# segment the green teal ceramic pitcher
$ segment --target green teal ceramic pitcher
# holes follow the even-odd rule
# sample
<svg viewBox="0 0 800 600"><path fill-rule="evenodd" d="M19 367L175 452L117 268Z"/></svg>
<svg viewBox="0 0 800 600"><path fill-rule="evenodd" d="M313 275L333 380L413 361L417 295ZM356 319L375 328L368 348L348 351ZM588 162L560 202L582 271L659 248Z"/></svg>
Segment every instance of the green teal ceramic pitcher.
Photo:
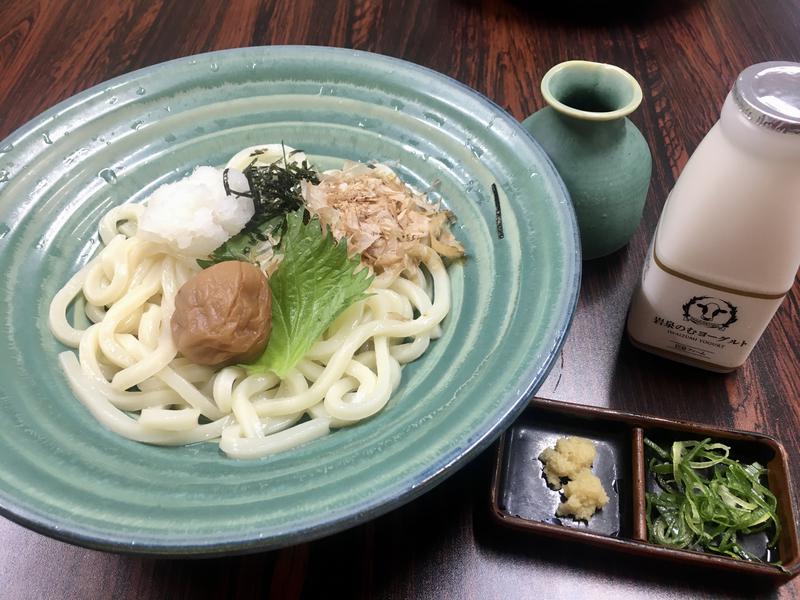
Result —
<svg viewBox="0 0 800 600"><path fill-rule="evenodd" d="M642 92L638 83L629 73L613 65L577 60L559 64L550 69L542 80L541 89L548 106L528 117L523 124L548 154L569 190L579 225L584 260L608 255L628 243L640 220L651 176L651 154L645 139L636 127L626 116L638 107L642 99Z"/></svg>

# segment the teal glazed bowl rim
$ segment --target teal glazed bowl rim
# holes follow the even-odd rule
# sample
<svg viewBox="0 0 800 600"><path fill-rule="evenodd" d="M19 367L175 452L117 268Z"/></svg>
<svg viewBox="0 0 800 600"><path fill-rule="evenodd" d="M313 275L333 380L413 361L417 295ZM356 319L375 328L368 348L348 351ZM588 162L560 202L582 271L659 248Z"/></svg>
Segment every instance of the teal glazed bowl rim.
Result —
<svg viewBox="0 0 800 600"><path fill-rule="evenodd" d="M366 52L315 46L273 46L231 49L184 57L137 70L92 87L56 105L21 127L0 143L0 222L0 266L7 269L2 291L3 302L11 298L11 287L22 296L53 292L41 281L35 281L39 270L46 274L51 257L83 252L74 262L64 265L65 258L59 258L61 272L49 273L67 280L63 268L77 268L96 247L89 239L102 212L115 203L126 193L125 199L140 200L159 183L182 175L179 167L166 174L156 171L151 155L180 167L189 166L192 159L181 158L182 148L196 140L210 148L211 160L221 161L228 151L224 138L228 131L242 132L236 110L241 107L241 115L251 115L252 111L246 92L258 84L275 86L277 96L308 84L313 78L293 80L294 75L286 75L299 59L307 61L309 72L321 61L332 74L346 74L338 81L320 81L319 97L333 118L345 118L351 104L360 102L365 114L356 123L332 123L327 130L342 145L351 140L347 150L358 155L360 150L397 142L392 148L405 152L402 159L410 165L401 175L419 185L426 181L415 179L415 168L431 171L430 163L443 170L443 187L463 183L459 177L477 173L476 177L494 177L501 191L506 240L495 238L495 208L491 194L470 190L475 181L469 179L464 188L464 197L470 194L479 200L472 204L466 199L458 199L465 212L457 214L469 252L472 240L497 253L506 252L501 244L517 238L523 251L543 251L524 235L528 209L521 203L526 193L534 189L547 191L540 207L554 217L553 225L558 231L545 233L556 237L551 253L560 262L554 267L562 287L551 291L553 304L541 307L546 321L542 326L543 338L536 341L536 346L517 348L498 340L496 348L504 348L508 356L527 351L536 352L514 375L513 379L498 381L483 380L488 403L495 402L479 427L455 433L452 447L434 456L419 458L415 467L383 488L371 488L362 481L353 484L356 490L361 486L364 495L335 510L319 514L300 516L293 522L243 533L239 530L228 529L224 520L215 532L196 534L177 520L174 529L160 535L134 532L111 520L92 521L76 503L74 513L51 509L54 493L45 491L39 494L36 481L25 479L29 472L44 473L43 486L61 477L68 482L70 465L68 457L62 457L62 449L50 446L46 437L50 430L35 431L36 427L10 421L27 418L26 409L35 415L39 402L57 402L61 395L59 384L45 375L28 378L14 377L0 392L0 410L11 411L10 415L0 415L3 424L12 426L14 439L46 448L51 454L45 462L34 455L26 457L24 447L14 456L5 456L8 461L17 461L20 466L14 467L13 479L0 475L0 514L31 529L57 539L96 549L149 555L204 556L237 554L270 549L311 540L340 531L381 515L410 501L435 486L491 444L523 410L529 397L537 390L550 370L567 334L577 303L581 271L581 251L575 215L566 188L549 159L530 134L510 115L489 99L456 80L432 70L403 60ZM47 339L47 328L39 323L23 335L14 324L26 311L34 315L48 304L39 298L35 305L21 306L22 302L0 309L0 317L6 330L10 331L9 340L0 345L0 360L16 361L17 376L22 373L24 358L29 355L28 347L44 351L49 369L57 368L55 355L49 355L58 344ZM96 452L106 453L110 462L128 452L136 452L146 459L166 450L152 447L134 448L125 440L118 442L88 415L75 398L78 408L65 417L66 435L76 449L84 440L75 441L71 428L82 434L88 427L98 439ZM492 172L495 147L504 150L517 161L531 160L530 183L503 178L504 172ZM409 106L405 106L398 100L395 106L384 105L382 99L370 105L348 96L350 85L358 89L356 73L374 74L375 96L404 98ZM481 267L483 256L475 255L467 259L475 262L460 271L454 283L454 295L462 280L461 294L475 271L475 278L490 277L495 286L500 276L494 270L504 268L500 261ZM200 115L200 126L161 135L170 144L176 144L177 150L164 150L154 136L185 108L187 114ZM398 140L391 140L391 124L378 119L369 120L373 107L376 115L386 115L390 109L399 114L399 122L418 125L425 134L406 139L402 133L393 132ZM277 120L259 124L268 133L282 134L286 125L278 117L300 109L284 101L280 106L264 105ZM196 461L202 468L225 457L216 457L205 448L186 447L179 456L181 460ZM409 381L431 386L433 396L438 384L431 377L437 358L430 358L433 368L410 366ZM235 109L225 113L225 118L202 120L205 108L203 98L210 98L209 104L226 102ZM426 134L452 150L451 155L438 157L427 153ZM446 350L451 329L458 335L459 327L447 325L445 337L433 343L429 351L436 357ZM112 164L115 152L119 153L119 164L88 175L84 172L106 155ZM524 267L514 281L514 302L519 303L528 267ZM68 200L72 179L89 182L80 188L81 202ZM446 382L446 390L457 400L469 381ZM51 218L54 224L44 232L36 233L29 220ZM108 515L106 503L114 501L99 494L97 514ZM191 85L180 83L202 68L208 71L207 75L197 77ZM437 408L456 419L458 412L448 402ZM36 169L54 174L54 181L35 179ZM127 119L126 123L110 125L102 119L116 110L111 119ZM119 474L90 473L86 477L111 477L111 489ZM301 90L304 96L292 96L293 101L311 102L307 87ZM153 132L147 143L137 143L139 131ZM454 307L467 312L469 303L454 297ZM351 430L341 430L328 437L346 440ZM520 308L516 305L508 309L508 322L520 317L513 312ZM438 113L456 115L463 123L447 121ZM309 137L310 155L325 156L324 150L313 152L313 138ZM130 477L138 476L141 463L132 463ZM96 127L102 134L88 137L92 131L81 133L83 128ZM83 153L71 145L84 141L89 149ZM163 113L155 111L156 102L168 101ZM92 149L104 143L107 147L105 155ZM178 486L185 473L177 471L173 475ZM507 331L508 344L513 344L514 331ZM498 398L490 397L494 387L501 391ZM375 425L368 423L363 428L368 434ZM402 93L417 95L412 103ZM264 464L279 467L282 459ZM490 361L495 350L493 346L485 358ZM460 128L463 124L471 132L467 136ZM231 81L220 83L226 72ZM165 89L160 97L157 82ZM33 407L20 406L28 399ZM53 154L55 148L62 148L64 152ZM260 71L265 65L269 67L269 73ZM26 244L34 239L38 240L35 246ZM465 335L473 335L465 325ZM13 445L13 439L0 445ZM27 255L20 258L20 247ZM507 168L522 168L515 163ZM249 472L245 466L237 472ZM400 403L408 394L401 393ZM81 452L95 452L81 447ZM243 97L236 96L241 87ZM27 277L14 277L29 272ZM423 453L425 448L412 450ZM309 452L305 447L299 453Z"/></svg>

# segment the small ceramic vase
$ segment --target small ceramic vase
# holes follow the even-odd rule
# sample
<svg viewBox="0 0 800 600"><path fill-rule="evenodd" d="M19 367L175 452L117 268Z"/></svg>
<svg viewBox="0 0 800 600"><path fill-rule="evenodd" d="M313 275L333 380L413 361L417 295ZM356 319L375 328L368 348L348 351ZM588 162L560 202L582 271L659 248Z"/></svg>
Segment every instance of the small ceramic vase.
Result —
<svg viewBox="0 0 800 600"><path fill-rule="evenodd" d="M523 124L549 155L570 193L579 226L584 260L608 255L628 243L640 220L651 176L651 154L645 139L636 127L626 116L638 107L642 99L642 92L638 83L629 73L613 65L583 61L569 61L553 66L542 79L541 89L548 106L528 117Z"/></svg>

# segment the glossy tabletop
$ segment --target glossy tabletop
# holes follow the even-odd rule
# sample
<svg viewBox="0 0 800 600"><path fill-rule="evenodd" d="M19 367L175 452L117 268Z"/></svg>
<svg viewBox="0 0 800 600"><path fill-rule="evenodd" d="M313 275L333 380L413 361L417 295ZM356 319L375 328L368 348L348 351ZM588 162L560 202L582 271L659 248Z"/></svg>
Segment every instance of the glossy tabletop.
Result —
<svg viewBox="0 0 800 600"><path fill-rule="evenodd" d="M520 120L543 105L538 82L551 65L574 57L617 64L635 75L645 92L641 108L631 116L649 142L653 156L653 176L643 220L629 246L607 258L584 263L582 290L571 332L551 374L538 392L541 397L768 433L782 441L791 456L793 480L800 481L800 292L796 285L745 366L735 373L719 376L668 362L637 351L623 337L624 314L663 203L683 165L711 125L736 74L747 65L766 60L800 60L800 0L677 0L630 3L565 1L552 3L517 0L389 0L199 1L135 0L71 2L22 0L0 3L0 139L62 99L112 77L166 60L206 51L252 45L307 44L349 47L402 58L445 73L485 94ZM314 597L415 598L754 598L800 598L800 579L779 588L767 581L693 569L505 531L491 521L487 507L494 446L429 493L377 520L311 543L248 556L190 561L121 556L76 547L38 535L6 520L0 520L0 598L310 598Z"/></svg>

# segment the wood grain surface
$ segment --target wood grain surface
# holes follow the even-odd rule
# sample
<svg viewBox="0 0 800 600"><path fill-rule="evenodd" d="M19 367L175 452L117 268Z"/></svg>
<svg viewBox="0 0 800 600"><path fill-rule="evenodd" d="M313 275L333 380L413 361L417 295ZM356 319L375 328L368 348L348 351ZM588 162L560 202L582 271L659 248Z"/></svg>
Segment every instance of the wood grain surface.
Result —
<svg viewBox="0 0 800 600"><path fill-rule="evenodd" d="M180 0L47 1L0 1L0 139L60 100L109 78L168 59L217 49L264 44L313 44L351 47L400 57L441 71L479 90L520 120L543 105L538 83L550 65L575 58L615 63L631 72L644 87L644 102L632 118L648 139L654 158L653 178L642 224L628 247L610 257L585 263L581 296L574 323L560 359L538 394L544 397L765 432L780 438L791 454L793 480L800 482L800 292L796 285L744 368L731 375L715 375L668 362L634 350L622 335L628 301L665 198L686 161L713 122L738 71L753 63L771 59L800 60L800 0L650 0L645 2L500 0L305 0L268 1ZM370 523L320 541L252 556L196 561L146 559L91 551L48 539L0 518L0 598L310 598L314 597L409 598L800 598L800 581L777 588L765 581L693 570L503 531L489 520L487 505L493 448L431 492L408 505Z"/></svg>

